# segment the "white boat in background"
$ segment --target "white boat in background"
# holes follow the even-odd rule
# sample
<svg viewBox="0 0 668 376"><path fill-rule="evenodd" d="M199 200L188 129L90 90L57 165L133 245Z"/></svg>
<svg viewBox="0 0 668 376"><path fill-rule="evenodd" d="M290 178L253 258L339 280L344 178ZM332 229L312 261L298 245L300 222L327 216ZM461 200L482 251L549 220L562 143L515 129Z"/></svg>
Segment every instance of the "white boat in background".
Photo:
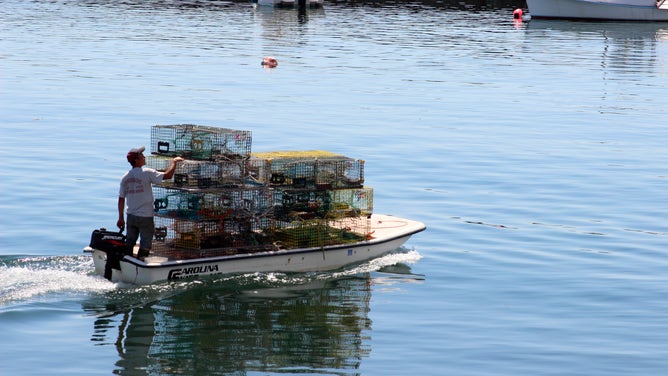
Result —
<svg viewBox="0 0 668 376"><path fill-rule="evenodd" d="M372 214L369 218L352 219L349 223L353 227L357 223L363 225L359 229L346 225L346 230L356 232L361 231L368 232L368 238L356 242L305 248L266 248L249 251L230 252L229 249L218 252L214 250L206 250L201 252L187 251L176 253L172 251L163 251L160 246L154 246L150 256L142 260L137 257L137 246L132 255L125 255L120 261L120 269L113 268L109 279L113 282L121 282L138 285L145 285L163 281L219 275L261 272L301 272L333 270L382 256L398 249L414 234L425 230L426 226L420 222L387 215ZM96 274L105 276L105 270L108 266L107 252L88 246L83 250L87 253L92 253Z"/></svg>
<svg viewBox="0 0 668 376"><path fill-rule="evenodd" d="M298 0L253 0L253 2L260 6L265 6L283 8L298 8L300 5ZM304 0L304 8L320 8L323 4L323 0Z"/></svg>
<svg viewBox="0 0 668 376"><path fill-rule="evenodd" d="M668 3L664 0L547 0L527 0L530 15L532 19L578 19L601 20L634 21L668 21Z"/></svg>

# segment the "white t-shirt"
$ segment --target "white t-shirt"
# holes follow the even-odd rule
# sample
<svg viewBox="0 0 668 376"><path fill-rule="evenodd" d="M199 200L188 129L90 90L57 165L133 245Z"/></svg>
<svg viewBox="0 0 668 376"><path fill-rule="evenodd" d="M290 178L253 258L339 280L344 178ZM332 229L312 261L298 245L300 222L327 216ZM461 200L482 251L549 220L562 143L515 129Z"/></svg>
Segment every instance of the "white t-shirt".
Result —
<svg viewBox="0 0 668 376"><path fill-rule="evenodd" d="M162 182L164 173L148 168L135 167L124 175L121 180L119 193L119 197L124 197L127 208L127 214L143 217L152 217L154 212L154 201L152 189L152 184L158 184Z"/></svg>

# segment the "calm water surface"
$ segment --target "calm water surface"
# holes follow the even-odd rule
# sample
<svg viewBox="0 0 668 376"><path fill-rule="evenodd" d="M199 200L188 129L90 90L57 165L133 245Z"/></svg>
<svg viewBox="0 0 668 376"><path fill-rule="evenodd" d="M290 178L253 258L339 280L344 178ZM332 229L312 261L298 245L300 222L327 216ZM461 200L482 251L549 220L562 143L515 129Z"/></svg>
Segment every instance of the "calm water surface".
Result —
<svg viewBox="0 0 668 376"><path fill-rule="evenodd" d="M512 9L523 4L431 4L427 2L327 2L324 9L307 11L255 9L247 2L197 1L40 1L0 0L0 314L0 375L333 374L352 375L663 375L668 367L668 41L668 24L512 21ZM118 178L128 169L123 154L131 147L150 143L150 125L188 122L253 131L253 150L324 149L366 160L366 183L375 189L375 211L422 220L429 229L411 239L400 253L337 272L289 275L261 274L141 287L117 286L91 274L92 262L81 253L95 227L114 227ZM276 56L280 65L271 71L259 65L264 55Z"/></svg>

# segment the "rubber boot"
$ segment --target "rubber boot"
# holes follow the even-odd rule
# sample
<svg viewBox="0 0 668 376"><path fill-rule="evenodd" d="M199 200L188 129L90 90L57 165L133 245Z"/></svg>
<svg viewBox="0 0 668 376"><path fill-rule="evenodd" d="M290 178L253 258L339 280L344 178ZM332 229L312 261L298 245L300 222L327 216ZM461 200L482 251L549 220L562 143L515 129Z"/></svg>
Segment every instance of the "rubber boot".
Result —
<svg viewBox="0 0 668 376"><path fill-rule="evenodd" d="M150 254L150 250L141 248L138 250L137 257L138 259L142 260Z"/></svg>

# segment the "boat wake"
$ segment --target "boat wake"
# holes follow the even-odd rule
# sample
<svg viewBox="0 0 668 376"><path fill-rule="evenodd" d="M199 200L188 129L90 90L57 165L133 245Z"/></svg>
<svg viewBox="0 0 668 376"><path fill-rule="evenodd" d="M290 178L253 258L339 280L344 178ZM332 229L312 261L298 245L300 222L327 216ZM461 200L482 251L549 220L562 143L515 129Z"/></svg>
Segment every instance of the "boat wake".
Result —
<svg viewBox="0 0 668 376"><path fill-rule="evenodd" d="M381 284L390 279L398 279L398 276L403 276L407 279L414 280L422 280L423 276L412 274L408 265L416 263L423 257L417 251L400 248L401 252L392 253L352 266L340 270L302 273L282 273L278 272L268 273L254 273L233 277L224 277L215 281L217 283L240 283L241 289L254 287L261 288L293 287L320 281L350 278L362 275L374 274L370 277Z"/></svg>
<svg viewBox="0 0 668 376"><path fill-rule="evenodd" d="M372 278L383 284L389 279L396 279L399 274L409 279L422 279L422 277L411 274L408 265L418 262L422 257L417 251L403 249L403 251L386 255L348 268L331 272L291 273L253 273L242 275L219 276L202 280L187 280L143 286L137 286L111 282L93 273L92 260L88 255L74 256L0 256L0 307L18 305L23 302L46 301L58 301L74 297L90 299L96 296L107 304L111 301L117 301L126 309L132 300L138 305L184 291L201 287L217 287L238 291L243 291L272 288L291 287L333 279L350 278L364 274L375 274Z"/></svg>
<svg viewBox="0 0 668 376"><path fill-rule="evenodd" d="M48 299L60 293L81 293L107 291L114 289L115 284L92 274L92 259L88 256L83 255L79 256L0 256L0 306L23 301L38 299Z"/></svg>
<svg viewBox="0 0 668 376"><path fill-rule="evenodd" d="M365 273L370 273L384 270L386 268L400 264L415 264L423 257L415 250L411 250L404 252L387 254L387 255L374 259L368 261L355 267L350 268L336 273L332 273L332 277L336 278Z"/></svg>

